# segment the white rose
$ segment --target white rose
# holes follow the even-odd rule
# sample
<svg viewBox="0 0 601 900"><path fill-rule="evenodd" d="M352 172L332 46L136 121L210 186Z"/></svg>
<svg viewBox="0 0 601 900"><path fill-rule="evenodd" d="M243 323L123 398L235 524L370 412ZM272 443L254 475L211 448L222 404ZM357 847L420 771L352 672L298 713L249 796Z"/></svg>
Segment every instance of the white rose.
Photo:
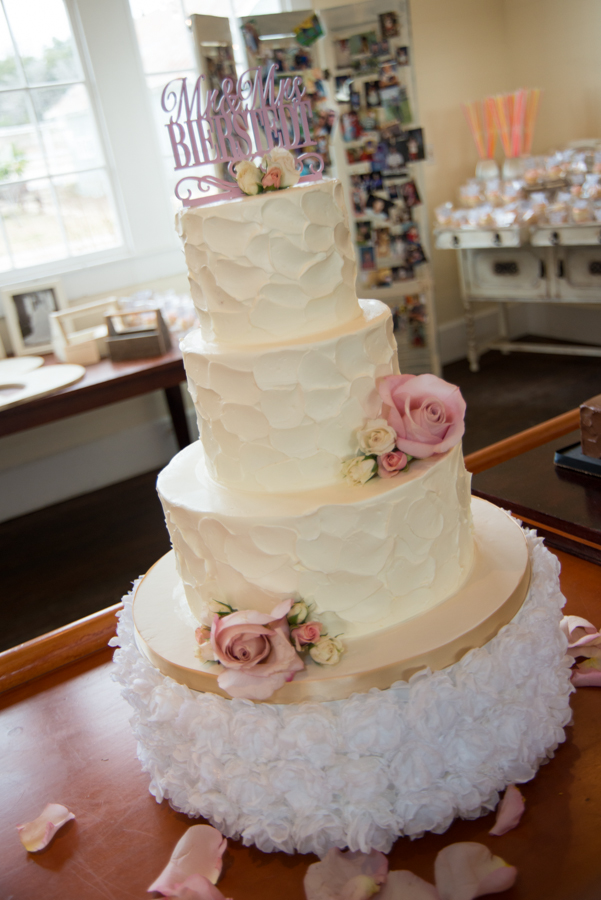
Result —
<svg viewBox="0 0 601 900"><path fill-rule="evenodd" d="M343 462L342 469L342 474L346 481L355 487L364 484L372 478L377 472L377 464L376 460L359 456L347 461Z"/></svg>
<svg viewBox="0 0 601 900"><path fill-rule="evenodd" d="M366 453L373 453L379 456L391 452L394 448L396 443L397 437L396 431L389 425L385 419L375 419L367 422L364 428L360 430L357 434L358 441L360 449Z"/></svg>
<svg viewBox="0 0 601 900"><path fill-rule="evenodd" d="M307 619L308 613L308 605L303 601L298 601L293 604L290 610L287 617L289 623L293 625L300 625Z"/></svg>
<svg viewBox="0 0 601 900"><path fill-rule="evenodd" d="M345 648L339 638L324 637L309 650L309 654L316 663L320 665L336 665L340 660Z"/></svg>
<svg viewBox="0 0 601 900"><path fill-rule="evenodd" d="M259 168L253 163L247 160L243 160L235 165L236 180L240 188L245 194L252 195L258 195L263 175Z"/></svg>
<svg viewBox="0 0 601 900"><path fill-rule="evenodd" d="M285 188L297 184L299 180L300 175L295 166L295 159L289 151L284 148L276 147L263 157L263 164L266 170L276 166L281 172L280 188Z"/></svg>

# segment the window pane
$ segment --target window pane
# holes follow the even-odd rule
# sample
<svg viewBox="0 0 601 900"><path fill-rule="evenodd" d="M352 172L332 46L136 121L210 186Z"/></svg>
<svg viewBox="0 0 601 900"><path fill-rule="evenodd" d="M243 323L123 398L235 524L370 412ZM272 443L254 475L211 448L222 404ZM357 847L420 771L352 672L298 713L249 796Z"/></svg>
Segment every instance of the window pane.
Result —
<svg viewBox="0 0 601 900"><path fill-rule="evenodd" d="M144 70L148 73L169 71L181 68L195 68L191 37L186 25L181 0L130 0L130 6L135 27Z"/></svg>
<svg viewBox="0 0 601 900"><path fill-rule="evenodd" d="M21 59L26 78L30 85L72 80L81 78L81 72L69 22L63 0L4 0L4 4Z"/></svg>
<svg viewBox="0 0 601 900"><path fill-rule="evenodd" d="M0 183L10 182L26 178L42 177L47 175L46 167L42 151L34 125L30 118L30 108L24 91L0 93Z"/></svg>
<svg viewBox="0 0 601 900"><path fill-rule="evenodd" d="M120 245L120 241L110 196L108 180L103 171L67 176L55 179L55 185L71 253L75 256L101 250Z"/></svg>
<svg viewBox="0 0 601 900"><path fill-rule="evenodd" d="M185 71L175 71L166 75L153 75L147 76L146 81L151 97L151 107L161 147L161 154L172 159L172 150L166 126L168 121L168 116L161 107L161 99L163 90L168 82L183 77L187 77L190 97L198 75L195 69Z"/></svg>
<svg viewBox="0 0 601 900"><path fill-rule="evenodd" d="M0 271L6 271L12 268L11 261L7 249L6 244L2 230L0 230Z"/></svg>
<svg viewBox="0 0 601 900"><path fill-rule="evenodd" d="M85 168L94 168L102 165L103 161L95 126L85 85L73 85L68 87L44 88L32 90L32 98L43 138L50 172L58 174Z"/></svg>
<svg viewBox="0 0 601 900"><path fill-rule="evenodd" d="M0 210L13 254L15 265L19 267L31 266L52 260L63 258L67 255L66 248L55 209L49 181L44 179L36 181L0 187Z"/></svg>
<svg viewBox="0 0 601 900"><path fill-rule="evenodd" d="M0 8L0 87L5 88L16 86L22 84L22 78L15 59L13 46L3 10Z"/></svg>

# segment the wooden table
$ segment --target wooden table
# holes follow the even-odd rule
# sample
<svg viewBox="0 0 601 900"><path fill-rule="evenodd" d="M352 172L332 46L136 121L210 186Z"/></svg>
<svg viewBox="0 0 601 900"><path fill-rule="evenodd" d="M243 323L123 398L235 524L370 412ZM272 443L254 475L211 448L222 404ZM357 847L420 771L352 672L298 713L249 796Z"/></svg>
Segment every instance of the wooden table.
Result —
<svg viewBox="0 0 601 900"><path fill-rule="evenodd" d="M148 777L141 772L128 720L130 711L110 677L110 652L102 648L114 628L114 608L0 655L0 686L9 687L37 676L37 680L15 686L0 698L0 737L4 776L0 783L0 898L16 900L129 900L146 896L146 888L166 862L175 843L192 822L163 803L158 805L148 792ZM428 835L417 841L398 839L389 856L391 869L407 868L432 881L435 855L451 841L480 841L520 870L517 885L503 896L510 900L597 900L601 895L601 857L598 850L601 819L601 689L581 688L573 696L574 725L567 730L568 739L531 782L522 787L528 808L519 827L499 839L487 836L495 816L491 815L471 822L455 821L445 835ZM220 888L235 900L299 899L303 898L302 878L313 856L266 854L230 841ZM557 550L562 567L562 588L568 599L567 609L601 625L601 566ZM13 826L34 817L48 801L62 802L75 812L78 820L67 824L44 853L30 856L22 849ZM516 454L541 436L530 432L467 458L470 468L481 470L492 461Z"/></svg>
<svg viewBox="0 0 601 900"><path fill-rule="evenodd" d="M0 411L0 437L11 434L157 390L164 390L178 444L181 449L191 443L180 386L186 379L181 353L178 348L174 348L160 357L114 363L108 358L87 367L81 380L53 394L35 399ZM51 354L44 357L44 365L54 364L59 361Z"/></svg>

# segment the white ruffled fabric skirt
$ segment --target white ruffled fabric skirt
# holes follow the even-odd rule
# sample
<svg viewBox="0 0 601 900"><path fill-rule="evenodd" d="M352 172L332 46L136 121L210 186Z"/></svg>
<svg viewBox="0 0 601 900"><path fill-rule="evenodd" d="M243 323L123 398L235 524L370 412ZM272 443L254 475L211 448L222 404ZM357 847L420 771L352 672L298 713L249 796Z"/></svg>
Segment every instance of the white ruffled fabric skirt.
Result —
<svg viewBox="0 0 601 900"><path fill-rule="evenodd" d="M179 812L206 818L226 835L263 850L324 854L332 847L388 852L397 836L417 837L428 831L443 833L457 816L471 820L494 809L506 784L528 782L565 737L564 728L571 720L569 697L572 690L566 640L559 627L565 601L559 586L559 563L533 531L526 531L532 566L531 590L520 612L486 646L469 652L457 663L436 673L426 670L383 691L375 690L333 702L268 705L195 692L163 675L141 655L134 642L131 593L125 597L115 645L115 677L134 712L132 724L143 769L150 774L150 791L160 803L165 798Z"/></svg>

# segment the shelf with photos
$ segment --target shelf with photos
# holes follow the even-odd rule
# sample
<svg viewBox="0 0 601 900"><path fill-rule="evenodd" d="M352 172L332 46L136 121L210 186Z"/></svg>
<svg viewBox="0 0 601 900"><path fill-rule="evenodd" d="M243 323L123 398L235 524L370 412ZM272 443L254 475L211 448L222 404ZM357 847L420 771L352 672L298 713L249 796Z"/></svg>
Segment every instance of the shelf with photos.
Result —
<svg viewBox="0 0 601 900"><path fill-rule="evenodd" d="M431 285L422 235L428 233L423 214L422 194L415 165L424 159L424 136L414 116L414 89L411 66L410 32L406 6L400 3L397 10L379 11L358 28L347 25L333 29L328 22L328 32L333 50L332 85L340 114L340 138L337 157L338 167L347 177L358 268L358 294L381 299L392 308L402 367L415 372L432 370L431 345L433 343L428 325Z"/></svg>

